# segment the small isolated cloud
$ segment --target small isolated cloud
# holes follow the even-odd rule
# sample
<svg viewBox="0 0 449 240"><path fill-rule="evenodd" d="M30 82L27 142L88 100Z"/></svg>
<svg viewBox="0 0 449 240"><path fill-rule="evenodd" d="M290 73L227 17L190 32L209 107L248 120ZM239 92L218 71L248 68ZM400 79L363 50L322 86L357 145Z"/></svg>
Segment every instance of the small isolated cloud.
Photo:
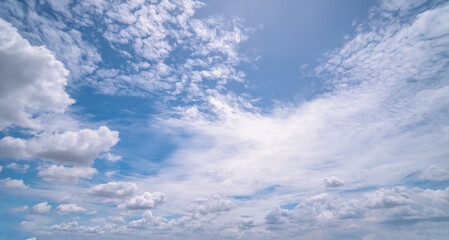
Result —
<svg viewBox="0 0 449 240"><path fill-rule="evenodd" d="M15 163L12 163L7 165L4 167L12 169L18 172L22 172L23 173L27 171L27 168L28 170L30 166L27 164L23 164L23 165Z"/></svg>
<svg viewBox="0 0 449 240"><path fill-rule="evenodd" d="M109 153L104 153L106 154L102 154L100 158L105 159L111 162L116 162L122 159L122 157L120 156Z"/></svg>
<svg viewBox="0 0 449 240"><path fill-rule="evenodd" d="M38 172L38 176L42 178L46 181L57 181L77 183L80 178L84 178L91 179L97 172L96 168L84 167L67 167L60 165L52 165L42 169Z"/></svg>
<svg viewBox="0 0 449 240"><path fill-rule="evenodd" d="M36 213L34 214L43 213L47 213L51 210L52 206L50 204L49 206L47 202L41 202L43 203L39 203L33 206L31 210L31 213Z"/></svg>
<svg viewBox="0 0 449 240"><path fill-rule="evenodd" d="M4 179L0 179L0 186L4 188L15 189L24 189L28 188L28 185L25 185L23 181L24 180L18 179L20 180L15 179L8 178Z"/></svg>
<svg viewBox="0 0 449 240"><path fill-rule="evenodd" d="M103 174L108 178L110 178L116 174L117 174L118 171L108 171Z"/></svg>
<svg viewBox="0 0 449 240"><path fill-rule="evenodd" d="M108 182L110 183L102 184L93 187L88 190L88 193L92 195L107 198L123 198L128 197L134 195L134 194L137 189L138 188L136 184L132 182Z"/></svg>
<svg viewBox="0 0 449 240"><path fill-rule="evenodd" d="M148 192L146 192L141 195L135 196L130 199L119 205L119 208L124 208L132 210L141 209L151 209L155 208L163 203L165 198L165 194L164 193L156 192L152 193Z"/></svg>
<svg viewBox="0 0 449 240"><path fill-rule="evenodd" d="M60 215L66 215L72 213L83 213L87 211L86 209L75 204L60 204L56 209L56 213Z"/></svg>
<svg viewBox="0 0 449 240"><path fill-rule="evenodd" d="M3 166L0 166L0 172L2 172L3 168Z"/></svg>
<svg viewBox="0 0 449 240"><path fill-rule="evenodd" d="M107 126L100 126L97 130L89 129L83 129L79 131L68 131L60 133L44 133L34 138L28 139L21 139L8 136L0 140L0 155L16 159L40 159L49 160L60 163L86 166L90 166L94 160L100 153L109 151L119 140L117 131L111 131Z"/></svg>
<svg viewBox="0 0 449 240"><path fill-rule="evenodd" d="M37 240L37 238L35 237L31 237L33 238L28 238L25 240Z"/></svg>
<svg viewBox="0 0 449 240"><path fill-rule="evenodd" d="M428 167L420 176L421 179L436 181L440 181L449 180L449 171L447 170L434 165L432 165Z"/></svg>
<svg viewBox="0 0 449 240"><path fill-rule="evenodd" d="M12 209L11 210L12 213L24 212L24 211L28 210L29 207L26 205L20 207L16 207Z"/></svg>
<svg viewBox="0 0 449 240"><path fill-rule="evenodd" d="M328 188L336 188L342 186L344 183L345 182L339 179L334 176L330 177L325 177L324 180L325 186Z"/></svg>

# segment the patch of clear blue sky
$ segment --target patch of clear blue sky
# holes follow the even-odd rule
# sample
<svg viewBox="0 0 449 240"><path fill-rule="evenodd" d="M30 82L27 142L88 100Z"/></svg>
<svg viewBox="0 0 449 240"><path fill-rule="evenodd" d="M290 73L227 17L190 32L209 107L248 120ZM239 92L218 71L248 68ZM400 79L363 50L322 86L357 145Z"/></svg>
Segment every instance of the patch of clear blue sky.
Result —
<svg viewBox="0 0 449 240"><path fill-rule="evenodd" d="M206 6L198 10L196 17L206 17L212 15L220 15L228 19L235 17L243 19L246 26L254 27L255 31L249 35L249 39L241 45L241 51L255 51L260 58L254 65L244 66L248 88L243 90L242 85L235 84L233 90L250 93L254 97L262 98L262 106L271 106L273 101L299 102L310 99L323 91L322 80L306 73L312 71L317 62L325 53L341 46L345 36L353 36L354 29L353 23L362 23L367 19L369 10L378 1L341 0L343 1L323 0L304 1L272 0L261 1L255 0L212 0L206 2ZM308 66L302 70L301 66Z"/></svg>
<svg viewBox="0 0 449 240"><path fill-rule="evenodd" d="M258 191L251 195L248 195L234 196L234 199L241 200L249 200L254 199L261 198L265 196L269 195L276 191L278 189L279 185L272 185L270 186Z"/></svg>

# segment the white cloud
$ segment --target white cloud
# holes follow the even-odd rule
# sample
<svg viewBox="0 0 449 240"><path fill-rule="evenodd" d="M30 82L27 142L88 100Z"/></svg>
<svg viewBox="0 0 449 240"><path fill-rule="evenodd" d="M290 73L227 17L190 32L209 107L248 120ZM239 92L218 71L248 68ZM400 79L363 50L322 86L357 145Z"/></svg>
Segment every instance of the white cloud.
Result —
<svg viewBox="0 0 449 240"><path fill-rule="evenodd" d="M8 23L0 19L0 62L0 71L2 80L0 84L0 129L13 125L25 127L39 127L40 123L33 115L50 112L59 113L63 113L69 105L75 103L64 90L67 83L66 79L68 72L62 63L55 59L54 55L43 46L31 46L29 42L25 39Z"/></svg>
<svg viewBox="0 0 449 240"><path fill-rule="evenodd" d="M23 212L27 210L28 210L29 207L26 205L20 207L16 207L12 209L11 208L11 212L15 213L19 212Z"/></svg>
<svg viewBox="0 0 449 240"><path fill-rule="evenodd" d="M436 181L440 181L449 180L449 171L447 170L434 165L430 165L420 176L420 178L428 180Z"/></svg>
<svg viewBox="0 0 449 240"><path fill-rule="evenodd" d="M108 178L110 178L119 172L117 171L108 171L103 174Z"/></svg>
<svg viewBox="0 0 449 240"><path fill-rule="evenodd" d="M123 209L151 209L164 202L164 196L175 196L165 203L166 208L158 208L158 212L182 212L191 198L217 193L228 198L196 199L189 209L191 216L183 216L169 221L156 217L148 210L141 219L128 223L127 228L161 227L166 224L175 227L174 232L189 231L211 236L224 229L236 228L242 231L264 231L264 238L284 227L291 231L283 231L286 239L296 237L295 231L305 238L318 239L324 231L330 235L346 236L347 232L364 232L358 239L370 232L379 232L381 223L436 222L448 217L449 189L439 190L398 187L390 189L384 186L394 186L412 173L425 170L429 164L446 165L448 150L439 129L447 124L448 63L447 54L448 32L446 20L449 15L447 5L441 5L410 18L397 20L390 16L383 20L375 19L372 27L363 28L340 49L330 53L317 71L329 81L329 92L297 105L278 106L270 112L259 110L251 106L251 101L243 97L211 91L196 93L207 97L207 104L179 109L179 115L172 119L163 118L161 125L189 135L188 140L180 143L176 151L164 162L156 175L131 178L141 186L157 186L166 193L146 193L133 197L137 187L127 191L132 184L102 184L87 190L92 195L113 198L132 197L118 206ZM138 19L131 12L159 8L154 5L142 10L140 5L125 4L110 9L112 22L129 23L131 28L121 32L123 25L111 23L108 30L115 33L112 46L133 41L140 34L159 40L166 38L164 27L158 28L161 21L175 21L185 24L186 37L190 29L195 33L192 37L207 44L190 46L199 57L187 62L184 67L191 72L175 84L181 88L202 89L199 83L204 78L224 80L241 76L233 64L216 64L207 54L224 49L228 62L238 55L233 48L242 38L237 31L216 31L223 22L218 19L189 20L193 12L181 21L166 14L171 6L160 6L160 12ZM111 88L132 92L134 86L149 91L159 88L170 88L171 82L159 85L162 74L171 74L179 68L168 64L168 68L151 63L139 79L129 76L110 80ZM171 49L161 40L163 47L147 52L139 52L147 46L156 46L155 42L130 45L137 52L155 63L169 57ZM338 176L345 180L345 193L330 191L326 194L319 194L323 189L323 176ZM54 225L51 230L99 233L104 232L104 228L81 226L74 222ZM334 177L324 179L327 187L340 187L344 182ZM423 173L424 178L440 176L441 170L429 169ZM150 21L139 26L138 31L131 26L139 21ZM279 207L291 203L298 204L291 210ZM381 188L373 193L365 189ZM179 43L191 40L179 38ZM247 211L249 217L240 217ZM152 228L142 235L156 230ZM281 205L270 208L274 204Z"/></svg>
<svg viewBox="0 0 449 240"><path fill-rule="evenodd" d="M318 69L320 76L328 80L330 91L297 105L280 104L270 112L252 107L249 100L229 93L225 94L209 91L208 104L181 108L173 118L165 117L157 127L185 133L190 136L168 159L170 166L160 170L157 175L149 176L140 183L152 186L157 185L169 196L179 196L176 207L180 209L183 204L196 196L215 193L226 196L252 196L270 186L278 185L281 190L267 194L265 201L281 198L293 198L288 193L311 195L318 194L323 185L323 176L337 176L345 181L345 189L356 189L375 186L393 186L411 174L423 170L431 164L446 164L449 150L440 130L447 125L447 91L449 84L449 60L447 56L448 28L445 20L449 15L449 5L440 5L419 15L402 20L407 23L396 24L397 19L372 20L372 28L358 32L340 48L327 55ZM180 189L173 186L185 186Z"/></svg>
<svg viewBox="0 0 449 240"><path fill-rule="evenodd" d="M20 179L20 180L8 178L4 179L0 179L0 186L4 188L15 189L24 189L28 188L28 185L25 185L23 181L23 180Z"/></svg>
<svg viewBox="0 0 449 240"><path fill-rule="evenodd" d="M164 225L167 220L161 217L159 217L153 216L152 212L149 210L148 210L144 212L141 219L132 221L127 225L129 227L127 228L132 228L137 229L146 228L152 226L157 226Z"/></svg>
<svg viewBox="0 0 449 240"><path fill-rule="evenodd" d="M325 177L324 180L325 186L329 188L336 188L341 186L345 183L343 181L333 176L331 177Z"/></svg>
<svg viewBox="0 0 449 240"><path fill-rule="evenodd" d="M43 133L31 139L22 139L7 136L0 140L0 154L4 156L16 159L33 159L37 158L46 160L50 160L59 163L88 166L92 164L94 160L99 154L110 150L119 140L117 131L113 131L102 125L98 130L84 129L76 132L72 131L66 131L62 133Z"/></svg>
<svg viewBox="0 0 449 240"><path fill-rule="evenodd" d="M72 213L83 213L87 211L86 209L75 204L60 204L56 209L56 213L60 215L66 215Z"/></svg>
<svg viewBox="0 0 449 240"><path fill-rule="evenodd" d="M210 199L195 199L195 204L189 207L189 211L196 215L205 215L229 211L237 207L236 206L231 200L230 200L222 198L217 195Z"/></svg>
<svg viewBox="0 0 449 240"><path fill-rule="evenodd" d="M143 209L151 209L155 208L163 203L164 203L165 195L164 193L156 192L152 193L148 192L144 192L142 195L138 195L126 201L118 206L120 208L124 208L132 210Z"/></svg>
<svg viewBox="0 0 449 240"><path fill-rule="evenodd" d="M289 216L288 211L284 209L282 209L278 206L272 206L265 216L266 223L271 224L281 224L285 222L287 217Z"/></svg>
<svg viewBox="0 0 449 240"><path fill-rule="evenodd" d="M407 193L405 188L401 187L397 187L391 190L385 189L381 189L376 191L371 198L371 202L368 205L369 207L374 208L390 208L403 205L408 205L414 203L410 198Z"/></svg>
<svg viewBox="0 0 449 240"><path fill-rule="evenodd" d="M238 227L241 229L245 229L252 228L256 226L256 223L254 217L244 215L244 216L239 217L238 222Z"/></svg>
<svg viewBox="0 0 449 240"><path fill-rule="evenodd" d="M35 237L31 237L33 238L28 238L25 240L37 240L37 238Z"/></svg>
<svg viewBox="0 0 449 240"><path fill-rule="evenodd" d="M77 183L80 178L84 178L91 179L93 175L97 174L98 172L96 169L88 167L67 167L60 165L51 165L51 166L39 169L38 176L42 178L43 180L47 181L70 182Z"/></svg>
<svg viewBox="0 0 449 240"><path fill-rule="evenodd" d="M3 166L0 166L0 172L2 172L3 168Z"/></svg>
<svg viewBox="0 0 449 240"><path fill-rule="evenodd" d="M94 235L117 232L114 224L106 224L103 226L80 226L77 221L73 221L73 222L57 224L54 225L47 228L52 232L61 233L81 234L84 236L87 235ZM120 232L123 233L125 232Z"/></svg>
<svg viewBox="0 0 449 240"><path fill-rule="evenodd" d="M27 164L23 164L23 165L15 163L12 163L5 166L7 168L13 169L19 172L26 172L26 171L30 166Z"/></svg>
<svg viewBox="0 0 449 240"><path fill-rule="evenodd" d="M40 213L47 213L51 210L52 206L50 204L49 206L47 202L41 202L43 203L39 203L35 205L31 208L31 213L39 214Z"/></svg>
<svg viewBox="0 0 449 240"><path fill-rule="evenodd" d="M138 188L136 184L132 182L107 182L109 183L97 185L89 189L88 192L89 194L101 197L110 198L123 198L128 197L134 195L134 194L137 189Z"/></svg>
<svg viewBox="0 0 449 240"><path fill-rule="evenodd" d="M101 157L102 158L112 162L116 162L122 159L122 157L120 156L109 153L104 153L106 154L102 154Z"/></svg>

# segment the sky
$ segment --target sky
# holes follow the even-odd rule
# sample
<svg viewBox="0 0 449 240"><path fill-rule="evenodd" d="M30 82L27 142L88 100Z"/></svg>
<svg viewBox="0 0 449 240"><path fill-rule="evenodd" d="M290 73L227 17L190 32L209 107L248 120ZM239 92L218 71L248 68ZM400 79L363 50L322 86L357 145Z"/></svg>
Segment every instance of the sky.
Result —
<svg viewBox="0 0 449 240"><path fill-rule="evenodd" d="M363 239L445 239L449 232L449 2L441 0L340 0L289 1L283 0L133 0L129 1L89 0L5 0L0 2L0 240L107 239L246 239Z"/></svg>

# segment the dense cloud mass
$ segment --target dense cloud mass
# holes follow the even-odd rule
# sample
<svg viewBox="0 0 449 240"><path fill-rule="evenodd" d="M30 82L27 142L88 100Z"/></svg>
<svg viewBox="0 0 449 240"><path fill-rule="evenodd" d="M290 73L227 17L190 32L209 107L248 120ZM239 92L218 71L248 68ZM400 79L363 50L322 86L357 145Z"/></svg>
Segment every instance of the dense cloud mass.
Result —
<svg viewBox="0 0 449 240"><path fill-rule="evenodd" d="M6 1L0 1L0 192L5 204L0 205L0 235L8 239L142 239L150 237L160 239L313 239L445 239L449 232L449 97L449 3L438 0L397 0L370 2L354 1L318 4L313 1L279 2L170 0L96 1Z"/></svg>
<svg viewBox="0 0 449 240"><path fill-rule="evenodd" d="M0 84L0 130L13 124L24 127L39 127L39 121L35 119L34 115L44 114L48 112L63 113L69 105L73 104L74 100L66 93L64 88L67 84L67 79L68 71L60 61L56 60L55 56L48 50L44 47L31 46L29 42L21 37L15 28L0 18L0 71L2 74Z"/></svg>

